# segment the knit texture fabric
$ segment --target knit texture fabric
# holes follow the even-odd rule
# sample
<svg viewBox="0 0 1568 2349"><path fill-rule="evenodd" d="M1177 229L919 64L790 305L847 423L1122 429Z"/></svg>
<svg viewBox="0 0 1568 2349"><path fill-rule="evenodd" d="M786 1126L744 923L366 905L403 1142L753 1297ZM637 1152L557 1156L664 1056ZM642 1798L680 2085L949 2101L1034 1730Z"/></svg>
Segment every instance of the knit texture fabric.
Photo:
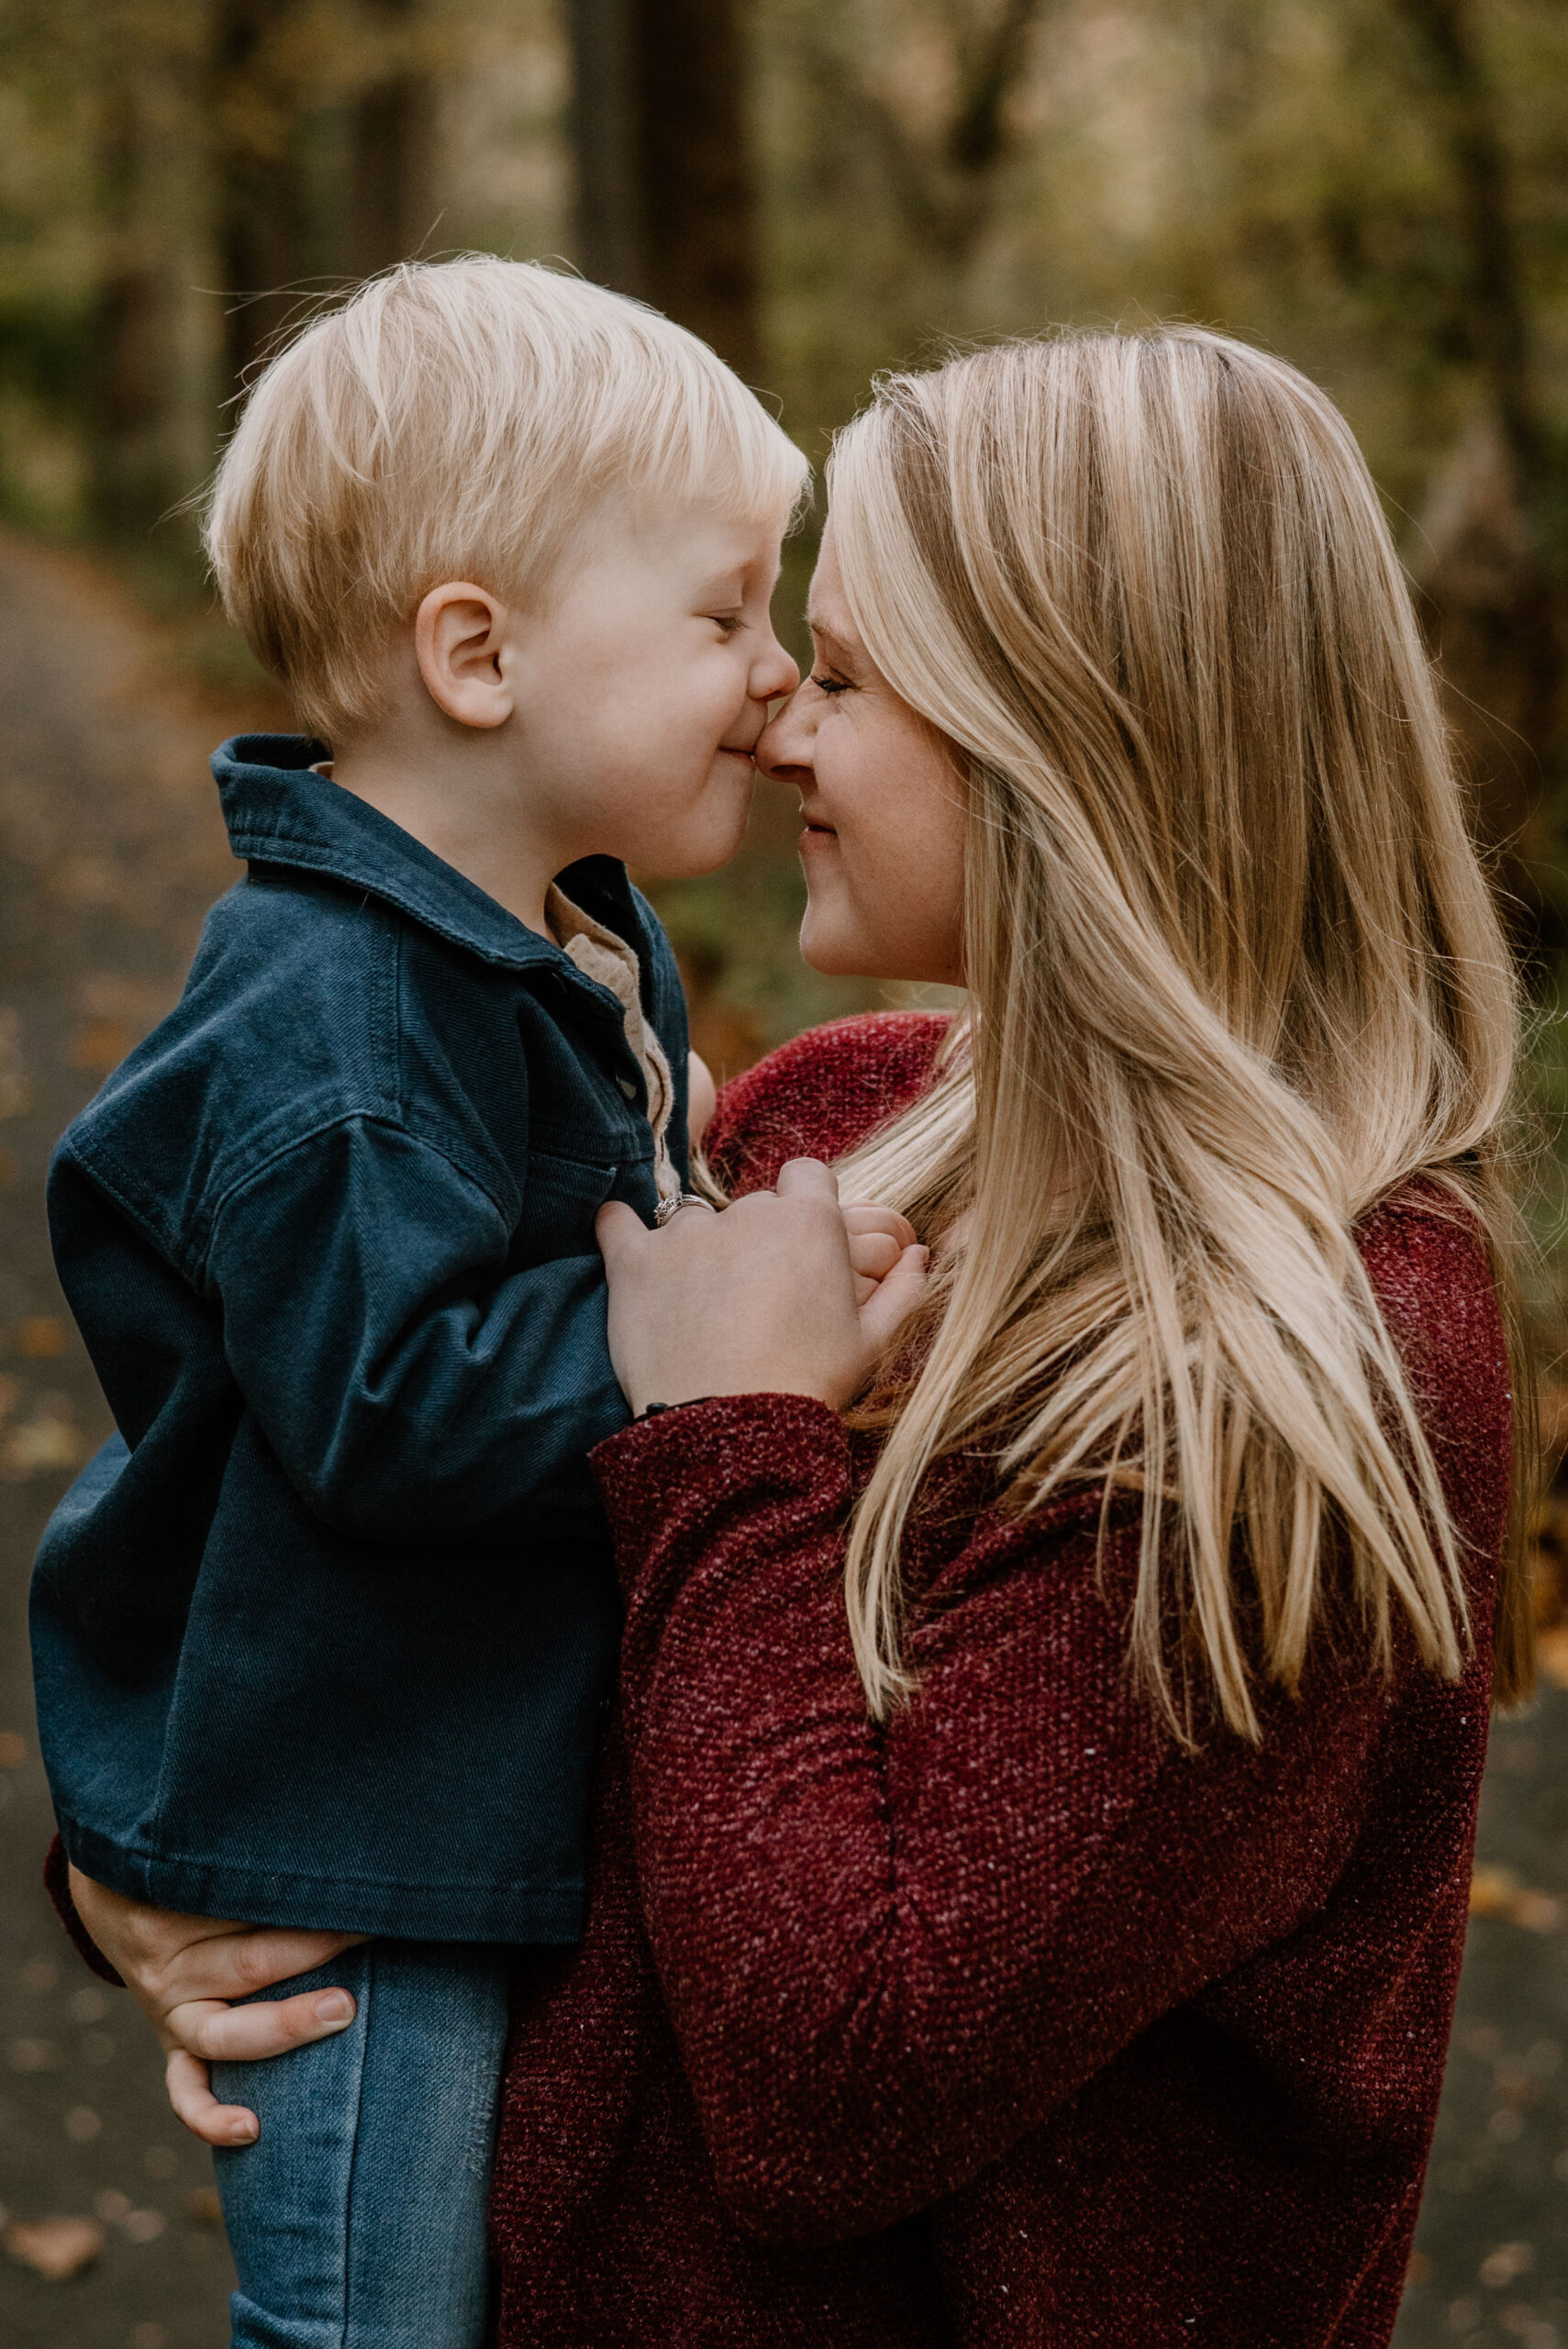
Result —
<svg viewBox="0 0 1568 2349"><path fill-rule="evenodd" d="M977 1463L951 1462L934 1477L906 1548L917 1692L884 1730L869 1724L847 1637L841 1583L843 1523L871 1447L813 1400L771 1394L710 1401L641 1422L595 1453L628 1606L620 1693L600 1769L587 1936L581 1951L521 1961L494 2198L505 2349L679 2343L683 2349L1040 2348L1373 2349L1394 2328L1440 2090L1460 1959L1488 1710L1488 1629L1509 1485L1510 1408L1502 1329L1484 1254L1462 1222L1416 1189L1369 1219L1362 1253L1411 1381L1462 1539L1477 1639L1463 1678L1447 1684L1402 1655L1391 1684L1369 1670L1348 1635L1322 1643L1299 1699L1265 1698L1262 1749L1211 1729L1195 1758L1163 1738L1126 1671L1126 1614L1139 1553L1136 1515L1117 1513L1096 1564L1097 1496L1068 1494L1021 1522L994 1511ZM941 1023L910 1015L844 1022L798 1041L726 1090L709 1150L734 1188L769 1181L785 1156L842 1152L926 1081Z"/></svg>

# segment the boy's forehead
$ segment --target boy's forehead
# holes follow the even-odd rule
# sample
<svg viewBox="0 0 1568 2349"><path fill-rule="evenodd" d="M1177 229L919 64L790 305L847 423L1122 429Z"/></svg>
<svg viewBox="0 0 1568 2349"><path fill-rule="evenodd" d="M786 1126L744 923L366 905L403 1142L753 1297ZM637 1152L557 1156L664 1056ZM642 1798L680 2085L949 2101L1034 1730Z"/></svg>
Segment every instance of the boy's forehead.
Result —
<svg viewBox="0 0 1568 2349"><path fill-rule="evenodd" d="M776 514L742 515L717 501L643 495L606 500L599 518L614 535L642 541L652 551L706 568L748 568L759 562L777 562L787 517Z"/></svg>

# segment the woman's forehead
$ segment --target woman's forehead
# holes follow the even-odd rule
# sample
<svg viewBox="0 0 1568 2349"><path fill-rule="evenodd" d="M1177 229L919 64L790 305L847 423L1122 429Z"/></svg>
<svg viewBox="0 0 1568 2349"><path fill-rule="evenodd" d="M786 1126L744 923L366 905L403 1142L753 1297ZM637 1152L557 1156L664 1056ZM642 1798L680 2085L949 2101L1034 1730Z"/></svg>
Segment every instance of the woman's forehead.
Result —
<svg viewBox="0 0 1568 2349"><path fill-rule="evenodd" d="M808 625L817 636L829 637L848 647L860 647L861 641L844 595L829 528L826 531L809 590L806 614Z"/></svg>

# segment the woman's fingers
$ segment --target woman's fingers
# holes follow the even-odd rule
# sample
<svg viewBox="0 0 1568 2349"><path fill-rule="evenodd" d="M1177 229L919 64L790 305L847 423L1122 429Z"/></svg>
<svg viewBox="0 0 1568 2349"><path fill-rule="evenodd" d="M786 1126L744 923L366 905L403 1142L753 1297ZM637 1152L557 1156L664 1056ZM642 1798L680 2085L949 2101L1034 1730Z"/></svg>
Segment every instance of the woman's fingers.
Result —
<svg viewBox="0 0 1568 2349"><path fill-rule="evenodd" d="M921 1300L928 1282L929 1250L917 1244L904 1249L892 1271L878 1284L873 1295L860 1309L861 1329L868 1345L878 1351L887 1344L904 1320Z"/></svg>
<svg viewBox="0 0 1568 2349"><path fill-rule="evenodd" d="M164 2033L190 2054L207 2062L263 2060L340 2032L355 2019L356 2004L350 1994L339 1987L300 1993L284 2000L261 2000L241 2006L229 2006L219 2001L193 2001L171 2009L164 2021Z"/></svg>
<svg viewBox="0 0 1568 2349"><path fill-rule="evenodd" d="M774 1192L749 1193L720 1217L679 1215L651 1232L627 1204L608 1203L595 1220L609 1287L607 1329L611 1359L634 1419L652 1404L673 1405L694 1397L782 1392L810 1396L840 1409L858 1390L883 1344L923 1287L924 1252L902 1245L903 1220L872 1208L856 1232L839 1207L836 1176L821 1160L797 1159L781 1169ZM872 1289L890 1283L895 1293L880 1306Z"/></svg>
<svg viewBox="0 0 1568 2349"><path fill-rule="evenodd" d="M650 1237L647 1227L640 1217L624 1201L609 1201L600 1208L595 1218L595 1237L608 1273L613 1275L639 1243Z"/></svg>
<svg viewBox="0 0 1568 2349"><path fill-rule="evenodd" d="M188 2003L205 2001L230 2002L253 1998L258 1992L324 1965L365 1936L295 1929L248 1928L227 1930L193 1943L163 1968L165 2016Z"/></svg>
<svg viewBox="0 0 1568 2349"><path fill-rule="evenodd" d="M361 1934L245 1925L159 1909L98 1885L72 1867L69 1874L72 1900L95 1943L118 1970L134 1998L161 2029L170 2009L195 2000L240 2000L297 1975L317 1968L365 1937Z"/></svg>
<svg viewBox="0 0 1568 2349"><path fill-rule="evenodd" d="M207 2065L177 2047L169 2054L166 2065L166 2090L172 2109L186 2129L209 2146L227 2147L253 2143L260 2132L256 2115L245 2108L222 2105L211 2090Z"/></svg>
<svg viewBox="0 0 1568 2349"><path fill-rule="evenodd" d="M810 1157L788 1160L780 1171L775 1186L776 1195L782 1198L817 1197L838 1206L838 1179L824 1162Z"/></svg>
<svg viewBox="0 0 1568 2349"><path fill-rule="evenodd" d="M338 1987L298 1994L292 1998L232 2007L217 1999L191 1999L175 2006L165 2014L161 2028L167 2047L166 2088L172 2108L185 2127L211 2146L228 2146L252 2143L260 2132L256 2115L246 2108L223 2105L211 2090L209 2066L213 2061L242 2062L266 2059L340 2032L355 2019L356 2004L350 1993Z"/></svg>

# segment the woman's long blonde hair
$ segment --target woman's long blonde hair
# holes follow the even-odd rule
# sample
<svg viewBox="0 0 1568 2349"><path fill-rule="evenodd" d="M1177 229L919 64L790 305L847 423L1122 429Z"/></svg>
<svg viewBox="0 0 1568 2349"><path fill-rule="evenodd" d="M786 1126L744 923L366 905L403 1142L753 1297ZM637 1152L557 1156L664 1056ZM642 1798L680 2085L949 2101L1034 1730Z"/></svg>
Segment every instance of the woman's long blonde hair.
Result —
<svg viewBox="0 0 1568 2349"><path fill-rule="evenodd" d="M837 443L830 472L833 528L849 607L890 685L950 740L967 801L965 951L969 996L933 1090L840 1167L844 1194L896 1204L928 1234L960 1233L939 1264L918 1369L866 1408L889 1432L851 1529L847 1598L858 1663L876 1715L907 1687L898 1558L902 1533L931 1463L958 1448L991 1448L1002 1487L1024 1508L1080 1479L1141 1491L1141 1562L1130 1621L1133 1664L1180 1737L1208 1709L1255 1739L1259 1677L1294 1688L1324 1615L1348 1600L1385 1667L1401 1611L1427 1664L1453 1675L1471 1637L1460 1558L1429 1450L1356 1250L1352 1229L1376 1202L1423 1172L1474 1212L1503 1271L1512 1231L1502 1135L1513 1079L1518 1013L1509 956L1464 819L1429 669L1379 499L1351 431L1329 400L1287 364L1216 334L1183 328L1014 342L888 381ZM1520 1573L1507 1569L1496 1627L1496 1687L1506 1697L1529 1687L1530 1620Z"/></svg>

